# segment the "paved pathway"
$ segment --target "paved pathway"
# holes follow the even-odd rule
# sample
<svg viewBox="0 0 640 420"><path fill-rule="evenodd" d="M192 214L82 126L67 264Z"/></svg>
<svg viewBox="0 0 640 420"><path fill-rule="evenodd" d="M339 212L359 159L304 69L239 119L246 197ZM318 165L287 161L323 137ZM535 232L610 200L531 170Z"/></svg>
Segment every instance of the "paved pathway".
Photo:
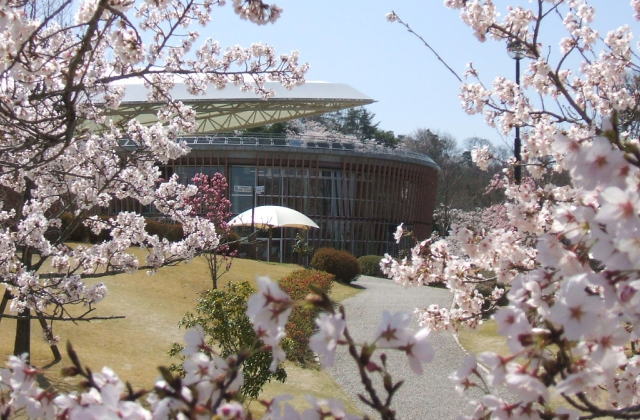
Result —
<svg viewBox="0 0 640 420"><path fill-rule="evenodd" d="M465 355L449 333L431 334L431 342L436 352L434 361L424 365L424 374L420 376L413 373L406 362L406 356L401 352L387 351L388 361L394 379L404 378L405 382L394 398L392 407L396 409L399 419L452 419L468 410L468 406L464 399L457 393L448 377L461 363ZM356 340L368 341L372 340L384 310L413 312L416 307L425 307L433 303L448 307L451 297L447 290L429 287L418 287L404 288L389 280L363 276L352 284L365 288L361 293L343 302L346 310L348 328ZM358 402L361 410L375 418L380 417L359 401L357 394L364 391L354 363L347 353L345 346L340 346L335 365L330 371L333 377L354 400Z"/></svg>

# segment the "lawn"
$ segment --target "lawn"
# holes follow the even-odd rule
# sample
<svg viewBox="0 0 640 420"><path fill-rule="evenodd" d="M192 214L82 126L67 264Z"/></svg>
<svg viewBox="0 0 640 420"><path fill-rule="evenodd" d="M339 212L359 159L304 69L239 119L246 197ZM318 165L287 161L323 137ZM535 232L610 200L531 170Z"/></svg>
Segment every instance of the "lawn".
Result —
<svg viewBox="0 0 640 420"><path fill-rule="evenodd" d="M497 326L495 320L487 320L476 329L471 329L469 328L459 331L458 336L460 343L464 349L471 353L476 354L487 351L492 351L504 356L508 355L510 353L505 338L501 336L497 333Z"/></svg>
<svg viewBox="0 0 640 420"><path fill-rule="evenodd" d="M107 285L109 293L106 299L99 303L93 316L123 315L127 318L116 320L55 324L54 331L60 337L63 354L65 342L70 341L78 353L82 362L96 371L105 365L111 367L124 379L128 380L137 388L149 388L158 376L157 367L172 362L166 352L173 342L181 342L185 331L178 328L178 323L185 313L193 310L198 294L211 286L205 259L198 258L190 262L164 268L152 275L142 272L109 277L102 280ZM317 397L347 398L329 376L318 370L304 370L291 365L287 369L290 373L289 383L269 385L265 392L269 395L282 392L295 393L317 393ZM254 282L257 276L267 275L274 279L279 279L301 267L294 264L282 264L240 259L234 259L231 271L222 277L222 286L228 282L245 281ZM51 353L46 343L42 340L39 324L32 322L32 363L37 366L45 366L52 360ZM12 352L15 321L3 318L0 324L0 355L3 359ZM60 387L70 386L59 374L61 368L70 364L65 353L63 361L43 370L48 380ZM335 283L332 293L333 298L341 300L360 291L353 287ZM349 401L344 402L353 407Z"/></svg>
<svg viewBox="0 0 640 420"><path fill-rule="evenodd" d="M360 286L350 285L338 282L334 282L331 290L329 294L333 301L340 302L357 294L364 289Z"/></svg>

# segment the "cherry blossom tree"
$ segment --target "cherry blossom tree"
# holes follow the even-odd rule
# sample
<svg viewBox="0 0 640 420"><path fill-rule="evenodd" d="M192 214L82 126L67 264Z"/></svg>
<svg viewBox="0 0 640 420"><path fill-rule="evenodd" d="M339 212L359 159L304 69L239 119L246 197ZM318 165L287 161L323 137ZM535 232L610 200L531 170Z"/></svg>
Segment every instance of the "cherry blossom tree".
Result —
<svg viewBox="0 0 640 420"><path fill-rule="evenodd" d="M223 174L217 172L211 176L201 173L195 175L192 179L193 185L197 187L197 192L192 196L188 197L186 203L191 206L193 215L201 215L216 225L220 240L216 247L204 253L204 257L207 262L213 289L217 289L219 278L230 269L232 260L236 253L231 247L230 242L231 227L226 223L232 215L231 210L231 201L227 198L228 192L228 183Z"/></svg>
<svg viewBox="0 0 640 420"><path fill-rule="evenodd" d="M190 107L171 97L171 90L178 81L184 83L190 94L203 94L209 86L221 88L230 83L268 97L272 93L263 86L266 80L278 81L288 88L302 82L307 66L298 64L298 53L278 56L269 45L233 46L225 49L213 39L201 39L194 27L208 25L216 7L225 5L223 0L145 1L122 0L60 1L31 14L28 1L0 0L0 189L3 198L0 213L0 284L5 287L1 316L17 319L15 354L29 353L29 331L31 315L38 318L53 346L56 340L51 329L52 322L66 320L91 320L95 304L106 296L106 286L98 281L101 277L142 269L150 271L188 259L219 244L214 222L194 214L186 199L197 193L197 187L180 185L175 176L160 182L159 166L190 151L178 135L195 130L195 113ZM185 238L173 243L146 232L144 219L139 212L123 212L110 217L102 217L116 200L127 200L143 206L153 206L162 216L183 224ZM145 84L148 102L159 104L155 122L145 124L117 112L129 80ZM232 7L240 17L262 25L275 21L282 10L258 0L235 0ZM95 244L68 245L69 235L80 225L107 239ZM147 250L146 258L138 259L127 250L134 246ZM68 25L59 16L74 15ZM123 148L123 138L135 146ZM69 216L71 222L61 223L64 215Z"/></svg>
<svg viewBox="0 0 640 420"><path fill-rule="evenodd" d="M431 238L418 243L409 258L398 262L387 256L382 268L399 283L407 284L444 283L454 295L451 309L433 305L419 311L421 324L437 331L477 326L487 308L492 309L506 291L509 303L495 314L499 334L504 336L512 353L504 357L488 351L472 358L451 377L461 389L480 388L486 395L474 401L472 418L590 418L601 417L634 418L640 416L638 353L638 317L640 234L639 166L640 156L639 140L632 131L618 131L618 114L636 109L638 93L634 85L627 83L627 75L639 72L628 25L600 34L592 27L596 10L584 0L534 1L530 8L515 6L501 12L491 0L446 0L444 5L457 10L480 42L500 42L507 47L518 47L528 63L521 85L505 77L498 77L488 86L471 64L468 68L460 95L465 110L471 114L483 113L488 123L507 134L517 125L525 131L525 146L522 162L512 161L512 168L494 180L493 187L504 190L503 223L457 223L448 239ZM558 20L567 33L558 46L543 44L543 30ZM480 168L486 168L492 158L487 147L473 151L472 158ZM550 173L568 173L570 185L558 186L548 181ZM498 282L491 296L482 297L476 285L490 281ZM520 185L513 181L513 165L521 165L528 173ZM504 400L494 391L505 385L517 396L514 400ZM640 2L633 0L631 6L636 19L640 18ZM397 14L392 12L387 17L411 29ZM479 363L489 369L484 375Z"/></svg>

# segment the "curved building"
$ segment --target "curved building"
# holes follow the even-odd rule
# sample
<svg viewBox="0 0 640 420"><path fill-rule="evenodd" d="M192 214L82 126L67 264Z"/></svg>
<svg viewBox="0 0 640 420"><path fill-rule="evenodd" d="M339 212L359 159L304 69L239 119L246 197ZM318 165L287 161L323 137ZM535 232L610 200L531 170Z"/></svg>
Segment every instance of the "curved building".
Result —
<svg viewBox="0 0 640 420"><path fill-rule="evenodd" d="M331 137L255 135L230 135L215 133L318 114L368 103L373 101L348 86L326 83L309 83L270 99L229 96L229 92L205 101L194 99L200 128L196 134L183 138L193 150L190 154L174 161L164 168L164 176L178 175L186 182L199 172L210 174L221 172L227 177L233 214L237 214L256 205L281 205L300 211L315 221L321 228L308 230L308 242L312 247L329 246L350 251L356 255L381 254L396 250L393 234L398 224L403 222L421 238L428 236L431 231L433 209L437 185L437 165L426 155ZM270 258L291 261L297 230L293 229L273 229ZM136 97L135 90L122 107L152 121L153 106ZM266 258L266 240L261 255Z"/></svg>

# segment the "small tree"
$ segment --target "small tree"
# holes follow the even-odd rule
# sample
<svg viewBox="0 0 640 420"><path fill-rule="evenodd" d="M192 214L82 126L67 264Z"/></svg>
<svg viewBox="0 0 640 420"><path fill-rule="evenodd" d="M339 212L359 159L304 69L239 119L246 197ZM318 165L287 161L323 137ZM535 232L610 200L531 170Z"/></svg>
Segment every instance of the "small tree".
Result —
<svg viewBox="0 0 640 420"><path fill-rule="evenodd" d="M308 265L308 259L309 255L311 255L313 251L313 247L310 246L305 236L300 233L297 233L295 239L295 243L293 247L293 253L297 254L299 260L306 268Z"/></svg>
<svg viewBox="0 0 640 420"><path fill-rule="evenodd" d="M213 289L218 289L218 279L230 269L233 257L237 254L229 244L231 229L227 222L231 215L231 202L227 197L228 183L223 174L218 172L211 176L201 173L196 174L192 180L197 189L196 194L187 198L186 203L191 206L193 215L199 214L215 224L220 239L218 244L203 254L207 262Z"/></svg>
<svg viewBox="0 0 640 420"><path fill-rule="evenodd" d="M202 329L207 342L215 351L207 351L208 356L218 355L224 358L235 356L242 352L248 355L241 363L244 382L240 390L243 397L248 398L257 398L265 384L273 379L284 383L287 376L286 371L280 366L273 370L269 370L273 360L271 352L260 342L260 338L254 330L249 318L246 314L248 298L256 291L248 282L233 283L221 289L207 291L200 296L194 313L186 313L179 325L188 329L198 327ZM169 352L170 356L184 358L184 345L175 343ZM183 366L174 364L169 368L173 371L184 375Z"/></svg>

